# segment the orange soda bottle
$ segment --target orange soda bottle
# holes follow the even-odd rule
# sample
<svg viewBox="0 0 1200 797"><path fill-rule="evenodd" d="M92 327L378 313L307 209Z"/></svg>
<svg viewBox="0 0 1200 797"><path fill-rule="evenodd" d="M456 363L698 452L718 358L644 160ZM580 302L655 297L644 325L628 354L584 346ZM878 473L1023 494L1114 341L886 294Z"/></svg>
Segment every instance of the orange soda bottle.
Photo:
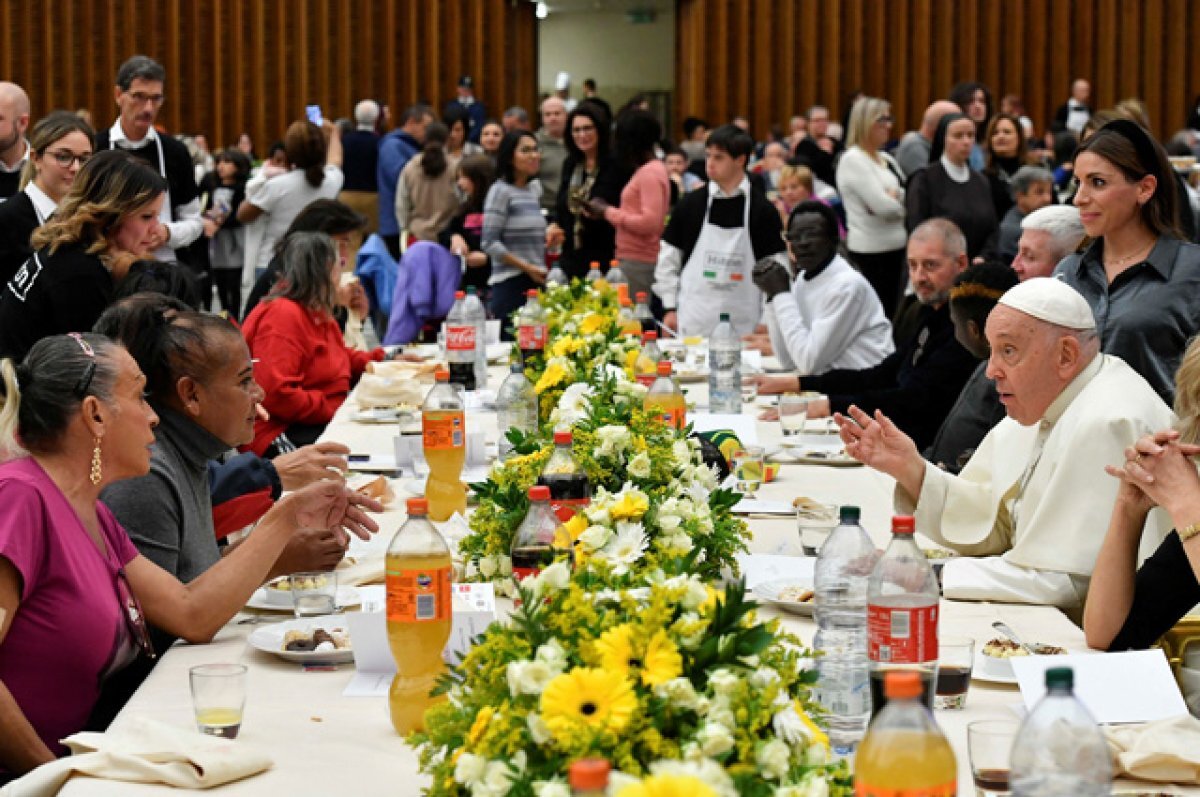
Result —
<svg viewBox="0 0 1200 797"><path fill-rule="evenodd" d="M445 521L456 512L465 513L467 501L467 488L461 479L465 458L465 407L459 392L449 384L449 371L438 370L434 387L428 393L422 408L423 449L429 472L425 493L429 503L429 518L436 521Z"/></svg>
<svg viewBox="0 0 1200 797"><path fill-rule="evenodd" d="M385 559L386 617L389 645L397 664L397 672L389 691L389 709L393 725L401 736L423 729L425 710L438 700L428 696L444 667L442 653L451 632L452 620L452 566L449 548L440 533L427 518L428 500L415 497L407 502L408 519L391 540Z"/></svg>
<svg viewBox="0 0 1200 797"><path fill-rule="evenodd" d="M919 674L914 671L890 671L886 673L884 686L887 703L873 721L857 751L855 764L854 793L856 797L892 797L899 794L908 797L954 797L957 792L957 769L954 753L922 699L922 685Z"/></svg>
<svg viewBox="0 0 1200 797"><path fill-rule="evenodd" d="M644 400L644 410L659 415L663 421L677 429L682 429L686 424L686 403L684 395L672 377L672 364L668 361L660 361L657 365L657 378L650 388Z"/></svg>

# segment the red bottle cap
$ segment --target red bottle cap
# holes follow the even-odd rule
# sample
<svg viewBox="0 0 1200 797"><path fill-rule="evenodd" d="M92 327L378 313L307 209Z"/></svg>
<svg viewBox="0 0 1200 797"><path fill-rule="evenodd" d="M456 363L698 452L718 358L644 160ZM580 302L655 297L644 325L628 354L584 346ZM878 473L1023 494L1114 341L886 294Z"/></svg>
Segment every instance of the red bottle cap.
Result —
<svg viewBox="0 0 1200 797"><path fill-rule="evenodd" d="M549 487L544 485L536 485L529 488L528 496L531 501L549 501L551 496Z"/></svg>
<svg viewBox="0 0 1200 797"><path fill-rule="evenodd" d="M888 699L907 698L915 698L920 696L922 692L920 677L916 672L908 671L904 672L889 672L885 674L884 689L885 695Z"/></svg>
<svg viewBox="0 0 1200 797"><path fill-rule="evenodd" d="M536 298L538 294L538 289L529 289L526 294L527 298Z"/></svg>
<svg viewBox="0 0 1200 797"><path fill-rule="evenodd" d="M608 761L603 759L582 759L572 763L569 768L569 785L573 790L582 791L596 791L605 789L608 783L611 767Z"/></svg>
<svg viewBox="0 0 1200 797"><path fill-rule="evenodd" d="M407 512L409 516L422 516L428 514L428 500L425 498L412 498L407 500Z"/></svg>
<svg viewBox="0 0 1200 797"><path fill-rule="evenodd" d="M652 330L643 332L643 341L649 341L654 340L655 342L658 338L658 334L657 331Z"/></svg>
<svg viewBox="0 0 1200 797"><path fill-rule="evenodd" d="M455 298L458 300L465 299L466 293L460 290L455 292Z"/></svg>
<svg viewBox="0 0 1200 797"><path fill-rule="evenodd" d="M448 382L450 377L449 371L444 369L440 369L435 372L435 382Z"/></svg>
<svg viewBox="0 0 1200 797"><path fill-rule="evenodd" d="M610 268L618 268L619 266L619 260L615 258L611 260L610 261Z"/></svg>
<svg viewBox="0 0 1200 797"><path fill-rule="evenodd" d="M648 293L644 292L636 292L636 300L640 303L648 301Z"/></svg>
<svg viewBox="0 0 1200 797"><path fill-rule="evenodd" d="M658 376L671 376L672 372L672 363L668 361L660 361L657 365L657 372Z"/></svg>
<svg viewBox="0 0 1200 797"><path fill-rule="evenodd" d="M553 435L553 442L557 445L562 445L571 444L573 440L573 432L569 431L555 431Z"/></svg>
<svg viewBox="0 0 1200 797"><path fill-rule="evenodd" d="M600 267L600 263L597 261L591 261L590 264L590 269L594 270L598 270Z"/></svg>
<svg viewBox="0 0 1200 797"><path fill-rule="evenodd" d="M911 534L915 533L915 518L910 515L893 516L892 527L892 534Z"/></svg>

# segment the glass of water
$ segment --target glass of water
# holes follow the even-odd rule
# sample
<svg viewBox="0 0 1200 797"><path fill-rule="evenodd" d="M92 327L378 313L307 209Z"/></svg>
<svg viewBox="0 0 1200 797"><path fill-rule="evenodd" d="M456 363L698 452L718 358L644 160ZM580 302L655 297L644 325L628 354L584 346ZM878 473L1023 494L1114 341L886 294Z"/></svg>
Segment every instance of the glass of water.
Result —
<svg viewBox="0 0 1200 797"><path fill-rule="evenodd" d="M733 463L737 487L747 498L753 498L756 491L762 486L764 471L764 449L759 446L748 446L733 454Z"/></svg>
<svg viewBox="0 0 1200 797"><path fill-rule="evenodd" d="M330 615L336 612L337 578L336 572L308 572L291 574L289 578L293 600L294 614L296 618Z"/></svg>
<svg viewBox="0 0 1200 797"><path fill-rule="evenodd" d="M805 422L807 418L807 410L809 398L796 393L786 393L780 396L778 405L779 419L783 437L798 437L803 433Z"/></svg>

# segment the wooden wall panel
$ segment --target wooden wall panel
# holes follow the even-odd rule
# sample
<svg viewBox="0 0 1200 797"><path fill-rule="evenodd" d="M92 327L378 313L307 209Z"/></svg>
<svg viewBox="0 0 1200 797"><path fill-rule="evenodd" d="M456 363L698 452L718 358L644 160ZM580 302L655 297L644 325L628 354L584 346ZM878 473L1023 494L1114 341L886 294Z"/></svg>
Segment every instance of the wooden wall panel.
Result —
<svg viewBox="0 0 1200 797"><path fill-rule="evenodd" d="M168 75L160 121L172 133L206 132L214 146L232 145L241 132L250 132L260 155L311 102L320 103L327 117L351 116L355 102L367 96L388 103L394 116L415 100L429 101L439 109L452 97L459 74L475 76L478 95L497 118L508 105L520 104L533 111L537 101L537 35L533 4L511 0L147 0L34 0L0 0L0 79L19 83L30 95L34 119L55 108L89 108L98 126L110 126L115 116L113 89L117 67L131 54L144 53L162 61Z"/></svg>
<svg viewBox="0 0 1200 797"><path fill-rule="evenodd" d="M1093 107L1110 107L1122 98L1139 97L1146 103L1157 135L1164 138L1184 125L1192 100L1200 93L1200 61L1192 44L1200 39L1200 2L1187 0L809 0L678 0L676 19L676 85L674 119L697 115L717 125L736 115L747 115L757 136L764 137L772 124L786 125L789 116L819 102L829 106L835 119L842 116L849 93L856 89L892 100L897 135L918 125L925 107L959 80L980 80L992 90L996 105L1003 94L1020 94L1037 129L1044 130L1067 94L1071 79L1084 76L1093 83ZM770 54L769 70L763 71L764 53Z"/></svg>

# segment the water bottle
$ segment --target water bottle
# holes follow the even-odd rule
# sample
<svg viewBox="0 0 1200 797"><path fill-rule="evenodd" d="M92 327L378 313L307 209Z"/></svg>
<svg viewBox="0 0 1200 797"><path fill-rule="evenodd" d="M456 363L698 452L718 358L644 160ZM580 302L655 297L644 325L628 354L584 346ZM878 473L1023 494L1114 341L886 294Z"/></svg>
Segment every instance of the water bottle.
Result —
<svg viewBox="0 0 1200 797"><path fill-rule="evenodd" d="M645 292L637 292L635 297L636 301L634 312L634 317L641 323L643 332L653 331L657 332L658 327L650 307L649 298L649 294Z"/></svg>
<svg viewBox="0 0 1200 797"><path fill-rule="evenodd" d="M883 556L878 560L869 580L867 603L868 654L871 684L872 716L876 716L886 702L883 687L886 673L897 670L916 671L921 682L924 703L932 710L938 659L938 622L940 591L929 562L914 540L915 522L913 516L895 516L892 527L893 538Z"/></svg>
<svg viewBox="0 0 1200 797"><path fill-rule="evenodd" d="M461 385L464 390L476 390L476 341L480 332L465 310L465 292L459 290L455 295L455 302L445 320L445 354L452 383Z"/></svg>
<svg viewBox="0 0 1200 797"><path fill-rule="evenodd" d="M615 287L622 284L628 285L628 280L619 266L619 261L612 258L605 278L609 284Z"/></svg>
<svg viewBox="0 0 1200 797"><path fill-rule="evenodd" d="M815 566L814 594L815 616L818 628L813 645L821 654L817 659L817 698L827 711L826 724L833 752L840 757L848 756L863 738L871 713L867 657L867 601L868 583L878 557L875 546L859 522L860 510L855 506L843 506L840 510L840 523L827 538L818 553Z"/></svg>
<svg viewBox="0 0 1200 797"><path fill-rule="evenodd" d="M721 313L719 323L711 335L709 342L709 410L715 414L740 414L742 409L741 376L741 340L731 323L729 313Z"/></svg>
<svg viewBox="0 0 1200 797"><path fill-rule="evenodd" d="M497 397L498 426L500 434L499 445L499 457L501 461L506 460L512 450L512 443L507 440L507 431L514 428L526 433L535 432L538 424L538 404L534 386L526 376L521 363L513 363L509 374L501 385Z"/></svg>
<svg viewBox="0 0 1200 797"><path fill-rule="evenodd" d="M474 286L469 286L466 290L466 295L464 301L464 309L468 319L476 327L475 344L475 390L485 389L487 385L487 369L486 328L487 314L482 302L478 297Z"/></svg>
<svg viewBox="0 0 1200 797"><path fill-rule="evenodd" d="M603 279L604 275L600 269L600 263L597 261L591 261L590 263L589 270L586 275L585 278L586 283L593 284Z"/></svg>
<svg viewBox="0 0 1200 797"><path fill-rule="evenodd" d="M1045 672L1046 694L1034 707L1020 727L1013 746L1010 762L1010 781L1014 797L1098 797L1111 793L1112 773L1107 743L1097 724L1086 708L1073 694L1073 670L1067 667L1050 668Z"/></svg>
<svg viewBox="0 0 1200 797"><path fill-rule="evenodd" d="M556 262L547 275L545 282L546 286L559 285L567 285L569 281L567 276L561 267Z"/></svg>

